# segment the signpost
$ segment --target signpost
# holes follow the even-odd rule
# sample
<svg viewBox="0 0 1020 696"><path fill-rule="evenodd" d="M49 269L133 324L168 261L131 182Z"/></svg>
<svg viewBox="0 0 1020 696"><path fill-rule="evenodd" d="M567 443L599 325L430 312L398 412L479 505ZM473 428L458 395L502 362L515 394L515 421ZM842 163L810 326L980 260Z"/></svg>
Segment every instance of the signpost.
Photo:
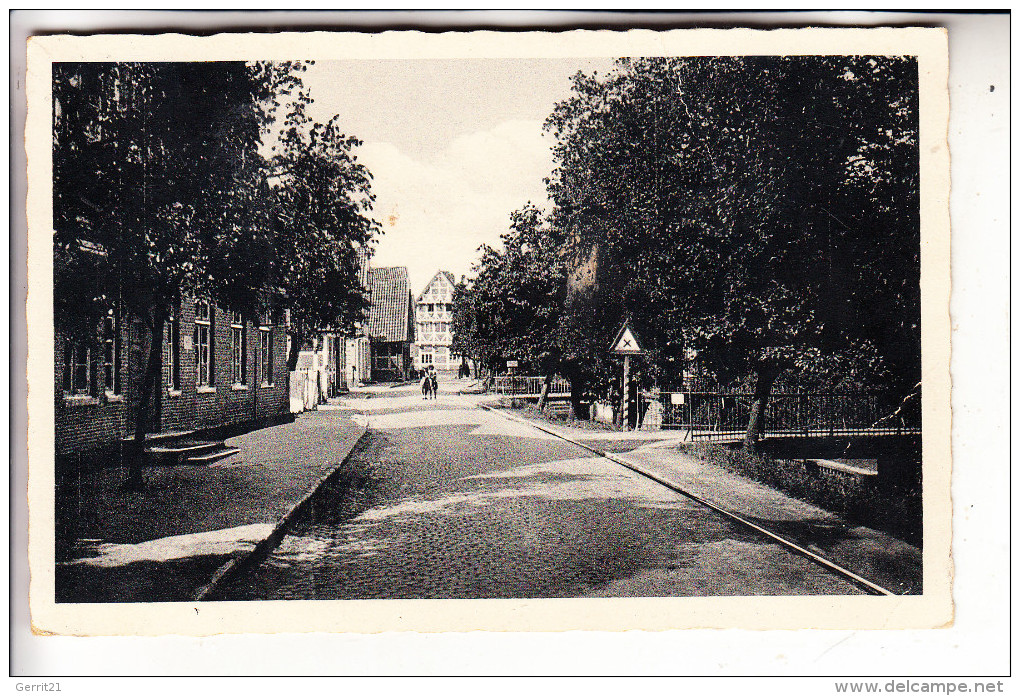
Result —
<svg viewBox="0 0 1020 696"><path fill-rule="evenodd" d="M612 353L623 356L623 374L621 406L623 413L623 424L629 424L630 402L630 395L629 391L630 375L629 358L634 355L640 355L644 353L637 336L627 319L624 323L614 339L611 349Z"/></svg>

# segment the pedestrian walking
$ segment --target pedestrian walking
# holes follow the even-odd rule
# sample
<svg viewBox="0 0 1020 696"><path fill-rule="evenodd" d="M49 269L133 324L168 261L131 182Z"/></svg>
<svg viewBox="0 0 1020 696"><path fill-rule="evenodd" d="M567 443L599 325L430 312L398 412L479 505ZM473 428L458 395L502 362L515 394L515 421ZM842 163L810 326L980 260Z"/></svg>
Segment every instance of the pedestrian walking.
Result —
<svg viewBox="0 0 1020 696"><path fill-rule="evenodd" d="M438 391L438 380L437 375L434 369L430 372L430 376L429 376L432 399L436 399Z"/></svg>
<svg viewBox="0 0 1020 696"><path fill-rule="evenodd" d="M431 396L432 384L429 371L425 371L421 380L421 384L420 384L423 396L422 398L426 400Z"/></svg>

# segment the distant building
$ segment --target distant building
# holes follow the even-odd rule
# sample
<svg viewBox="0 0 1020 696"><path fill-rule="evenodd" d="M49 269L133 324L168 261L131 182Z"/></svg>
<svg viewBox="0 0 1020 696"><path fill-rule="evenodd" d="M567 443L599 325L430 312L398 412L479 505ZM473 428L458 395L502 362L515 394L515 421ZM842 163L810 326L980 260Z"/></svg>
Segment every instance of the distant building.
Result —
<svg viewBox="0 0 1020 696"><path fill-rule="evenodd" d="M371 380L376 381L402 381L410 378L412 369L411 346L414 341L414 319L412 311L412 299L409 288L407 267L370 268L369 275L371 286L371 307L369 315L368 328L371 356Z"/></svg>
<svg viewBox="0 0 1020 696"><path fill-rule="evenodd" d="M344 367L343 371L349 388L354 388L360 383L366 383L372 380L370 343L367 324L362 324L357 327L356 335L346 337L344 344L344 356L340 362ZM370 262L370 255L367 248L359 252L359 280L362 287L371 293Z"/></svg>
<svg viewBox="0 0 1020 696"><path fill-rule="evenodd" d="M420 370L432 366L438 371L454 373L460 365L460 357L451 352L453 312L453 299L455 284L454 276L446 271L438 271L426 286L416 300L415 314L416 328L416 350L415 367Z"/></svg>
<svg viewBox="0 0 1020 696"><path fill-rule="evenodd" d="M291 386L292 410L297 411L310 409L371 380L369 340L365 323L359 323L352 332L325 331L309 339L308 344L300 351ZM370 255L367 248L363 248L358 254L358 271L359 283L366 293L370 293Z"/></svg>

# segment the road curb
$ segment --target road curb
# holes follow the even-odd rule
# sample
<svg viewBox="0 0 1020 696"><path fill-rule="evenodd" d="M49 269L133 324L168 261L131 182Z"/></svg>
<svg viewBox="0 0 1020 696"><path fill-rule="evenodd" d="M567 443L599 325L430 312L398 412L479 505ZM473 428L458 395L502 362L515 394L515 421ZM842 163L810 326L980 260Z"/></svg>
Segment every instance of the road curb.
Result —
<svg viewBox="0 0 1020 696"><path fill-rule="evenodd" d="M711 509L736 522L751 528L781 544L790 550L836 573L872 594L896 597L895 593L841 566L833 561L771 531L686 490L658 474L648 470L638 464L623 458L616 454L605 452L580 442L573 438L537 422L526 419L480 403L479 407L512 421L531 426L607 459L656 482Z"/></svg>
<svg viewBox="0 0 1020 696"><path fill-rule="evenodd" d="M233 579L238 575L266 557L280 542L296 518L322 486L340 471L364 442L369 432L366 427L361 426L361 432L342 460L310 487L298 502L280 518L269 535L255 544L253 548L243 555L233 557L217 569L209 581L193 593L191 601L211 601L219 587Z"/></svg>

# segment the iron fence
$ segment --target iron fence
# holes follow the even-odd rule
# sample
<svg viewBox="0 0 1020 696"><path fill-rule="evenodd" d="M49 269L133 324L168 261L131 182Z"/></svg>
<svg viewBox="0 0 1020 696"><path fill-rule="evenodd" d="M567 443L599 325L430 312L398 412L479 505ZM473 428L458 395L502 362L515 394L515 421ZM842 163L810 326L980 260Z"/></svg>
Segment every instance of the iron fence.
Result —
<svg viewBox="0 0 1020 696"><path fill-rule="evenodd" d="M494 377L493 389L496 394L526 398L531 397L538 398L542 391L546 377L540 376L507 375ZM570 395L570 382L557 374L553 379L550 386L549 397L563 398Z"/></svg>
<svg viewBox="0 0 1020 696"><path fill-rule="evenodd" d="M911 405L883 392L838 392L834 393L782 392L771 395L765 411L761 433L772 437L793 436L845 436L865 434L912 434L920 431L920 417L919 400ZM742 437L747 428L755 397L749 393L710 392L663 392L658 397L662 412L662 428L688 429L692 440L702 439L711 440Z"/></svg>

